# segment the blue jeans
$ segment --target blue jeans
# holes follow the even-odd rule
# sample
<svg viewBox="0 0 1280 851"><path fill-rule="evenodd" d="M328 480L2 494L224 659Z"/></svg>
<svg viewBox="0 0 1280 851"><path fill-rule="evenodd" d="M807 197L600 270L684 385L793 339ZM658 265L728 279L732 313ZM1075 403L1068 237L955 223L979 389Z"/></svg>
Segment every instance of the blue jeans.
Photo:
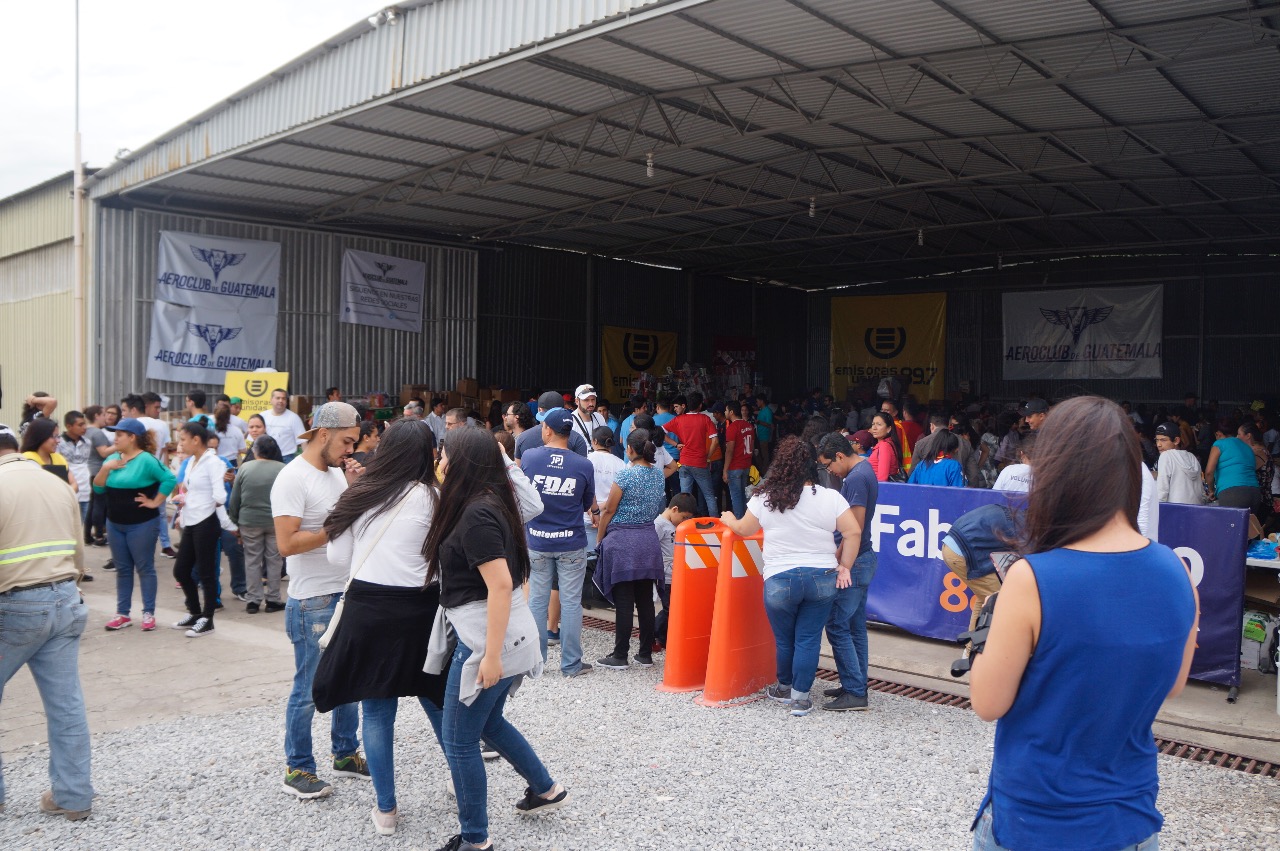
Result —
<svg viewBox="0 0 1280 851"><path fill-rule="evenodd" d="M245 594L247 589L244 552L241 544L233 532L222 530L219 543L220 553L226 555L231 577L230 581L233 594Z"/></svg>
<svg viewBox="0 0 1280 851"><path fill-rule="evenodd" d="M321 651L318 645L319 638L324 634L341 594L330 594L300 600L290 597L286 605L286 633L294 648L295 674L286 710L285 750L288 769L299 769L315 774L316 766L312 748L312 723L315 712L312 689ZM338 759L355 754L360 746L357 737L359 713L357 704L344 704L333 709L331 726L332 754Z"/></svg>
<svg viewBox="0 0 1280 851"><path fill-rule="evenodd" d="M746 488L749 476L749 469L734 470L730 468L727 472L727 482L731 505L731 509L736 518L741 519L746 510Z"/></svg>
<svg viewBox="0 0 1280 851"><path fill-rule="evenodd" d="M679 466L680 488L683 493L693 493L695 482L702 495L708 510L708 516L719 517L718 503L716 498L714 485L710 471L706 468L683 466Z"/></svg>
<svg viewBox="0 0 1280 851"><path fill-rule="evenodd" d="M89 500L79 501L78 503L80 511L82 528L88 524L90 505L91 504ZM81 487L85 487L83 484Z"/></svg>
<svg viewBox="0 0 1280 851"><path fill-rule="evenodd" d="M828 621L836 594L836 570L799 567L766 578L764 591L766 612L775 637L778 683L791 687L793 698L807 695L816 676L823 627Z"/></svg>
<svg viewBox="0 0 1280 851"><path fill-rule="evenodd" d="M826 627L826 631L842 687L847 692L857 696L866 696L869 658L866 615L866 605L869 586L877 569L878 557L874 550L861 551L852 568L850 587L838 590Z"/></svg>
<svg viewBox="0 0 1280 851"><path fill-rule="evenodd" d="M116 613L127 617L130 613L135 570L138 576L142 595L142 610L144 614L154 614L156 609L157 579L155 568L156 541L163 521L159 516L143 523L122 525L107 521L108 543L116 568L117 600Z"/></svg>
<svg viewBox="0 0 1280 851"><path fill-rule="evenodd" d="M376 802L380 812L389 813L396 809L394 766L394 725L400 698L382 698L361 700L364 739L367 762L375 792ZM441 740L442 711L424 697L418 697L418 701L426 713L438 741Z"/></svg>
<svg viewBox="0 0 1280 851"><path fill-rule="evenodd" d="M171 543L169 521L167 510L167 498L161 504L159 508L159 541L161 548L171 548Z"/></svg>
<svg viewBox="0 0 1280 851"><path fill-rule="evenodd" d="M989 802L981 814L974 829L973 851L1006 851L995 840L993 832L993 819L991 806ZM1156 833L1139 843L1126 846L1117 851L1159 851L1159 834Z"/></svg>
<svg viewBox="0 0 1280 851"><path fill-rule="evenodd" d="M553 578L558 581L561 605L561 670L566 675L576 674L582 666L582 590L586 569L586 549L554 553L529 549L531 567L528 605L539 627L540 643L543 661L547 658L547 627L548 611Z"/></svg>
<svg viewBox="0 0 1280 851"><path fill-rule="evenodd" d="M504 678L492 687L481 690L469 707L459 701L461 675L464 663L471 656L471 650L459 641L449 671L444 702L441 736L444 750L456 791L461 833L465 841L482 845L488 838L487 801L487 779L480 748L480 739L497 752L523 777L536 794L545 794L556 785L545 767L523 735L503 717L503 710L513 677Z"/></svg>
<svg viewBox="0 0 1280 851"><path fill-rule="evenodd" d="M94 793L90 778L91 755L89 730L78 670L79 643L88 617L88 606L82 602L75 581L66 581L53 586L10 591L0 595L0 701L3 696L3 687L24 664L28 666L37 686L46 716L49 741L49 773L54 801L66 810L90 810ZM0 763L0 804L6 800Z"/></svg>

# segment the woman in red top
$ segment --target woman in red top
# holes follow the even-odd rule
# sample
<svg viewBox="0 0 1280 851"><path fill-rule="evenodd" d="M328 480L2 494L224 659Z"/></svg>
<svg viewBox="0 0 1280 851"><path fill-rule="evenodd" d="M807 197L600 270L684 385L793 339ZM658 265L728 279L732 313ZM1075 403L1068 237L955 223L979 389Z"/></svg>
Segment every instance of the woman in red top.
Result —
<svg viewBox="0 0 1280 851"><path fill-rule="evenodd" d="M869 459L878 481L887 481L900 468L901 451L898 433L891 414L878 412L872 418L870 432L877 440Z"/></svg>

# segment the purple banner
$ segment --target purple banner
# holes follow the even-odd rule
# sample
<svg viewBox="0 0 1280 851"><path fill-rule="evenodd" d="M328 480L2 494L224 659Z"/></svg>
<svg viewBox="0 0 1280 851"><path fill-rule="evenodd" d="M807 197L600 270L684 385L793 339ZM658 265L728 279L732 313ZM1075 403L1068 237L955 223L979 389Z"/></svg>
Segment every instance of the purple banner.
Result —
<svg viewBox="0 0 1280 851"><path fill-rule="evenodd" d="M867 610L869 620L891 624L917 635L951 641L968 628L971 595L965 585L940 560L941 543L952 522L966 512L986 504L1011 500L1017 505L1021 497L995 491L881 483L876 513L871 528L873 547L879 555L877 572L869 592ZM1191 669L1192 678L1233 686L1240 685L1241 616L1243 612L1247 510L1164 504L1160 505L1161 542L1174 549L1190 567L1200 594L1201 617L1198 647Z"/></svg>

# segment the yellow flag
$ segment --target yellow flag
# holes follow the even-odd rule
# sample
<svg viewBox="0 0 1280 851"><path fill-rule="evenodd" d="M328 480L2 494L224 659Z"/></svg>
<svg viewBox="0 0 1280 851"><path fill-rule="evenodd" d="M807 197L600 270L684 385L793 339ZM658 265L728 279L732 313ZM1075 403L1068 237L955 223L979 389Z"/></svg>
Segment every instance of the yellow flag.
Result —
<svg viewBox="0 0 1280 851"><path fill-rule="evenodd" d="M878 381L886 377L895 377L902 383L903 393L911 393L921 402L944 397L944 373L946 334L946 293L928 293L916 295L835 297L831 299L831 384L833 396L843 401L849 388L867 381Z"/></svg>
<svg viewBox="0 0 1280 851"><path fill-rule="evenodd" d="M226 371L224 393L233 398L240 398L242 406L240 416L246 420L250 415L269 409L271 393L276 389L288 390L289 372L258 372Z"/></svg>
<svg viewBox="0 0 1280 851"><path fill-rule="evenodd" d="M601 350L604 386L599 389L603 396L612 401L623 401L630 395L632 384L638 372L647 372L656 376L665 374L667 367L674 367L676 363L678 337L677 333L608 326L603 326Z"/></svg>

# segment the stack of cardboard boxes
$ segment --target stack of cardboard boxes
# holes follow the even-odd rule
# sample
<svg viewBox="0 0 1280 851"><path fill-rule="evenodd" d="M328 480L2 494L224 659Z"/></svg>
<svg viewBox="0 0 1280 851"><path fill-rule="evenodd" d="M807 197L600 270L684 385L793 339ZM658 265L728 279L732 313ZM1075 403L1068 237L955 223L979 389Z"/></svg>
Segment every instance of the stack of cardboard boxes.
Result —
<svg viewBox="0 0 1280 851"><path fill-rule="evenodd" d="M461 378L452 391L432 390L429 385L411 384L401 385L400 400L401 407L416 397L429 407L432 396L445 396L447 408L455 408L459 407L474 411L484 416L494 400L503 403L521 400L520 390L510 389L503 389L496 386L480 387L477 380L473 378Z"/></svg>

